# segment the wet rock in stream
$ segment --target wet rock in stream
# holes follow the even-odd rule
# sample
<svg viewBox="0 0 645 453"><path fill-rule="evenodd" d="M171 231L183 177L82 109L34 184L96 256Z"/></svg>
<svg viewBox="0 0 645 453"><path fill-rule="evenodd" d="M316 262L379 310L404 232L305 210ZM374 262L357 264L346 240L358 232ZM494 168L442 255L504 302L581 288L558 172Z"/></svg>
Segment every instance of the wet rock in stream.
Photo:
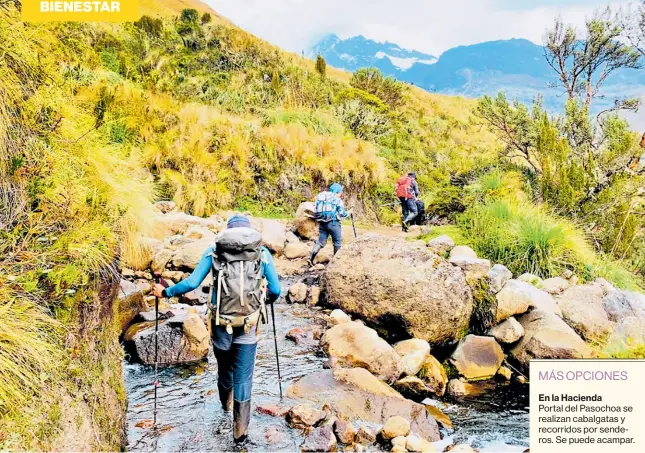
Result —
<svg viewBox="0 0 645 453"><path fill-rule="evenodd" d="M440 440L440 436L437 424L434 418L428 414L423 405L406 399L386 384L380 381L365 369L361 368L328 370L307 375L286 390L290 397L296 398L320 405L327 404L334 412L343 414L352 419L366 421L383 425L390 417L398 415L411 422L412 430L432 441Z"/></svg>

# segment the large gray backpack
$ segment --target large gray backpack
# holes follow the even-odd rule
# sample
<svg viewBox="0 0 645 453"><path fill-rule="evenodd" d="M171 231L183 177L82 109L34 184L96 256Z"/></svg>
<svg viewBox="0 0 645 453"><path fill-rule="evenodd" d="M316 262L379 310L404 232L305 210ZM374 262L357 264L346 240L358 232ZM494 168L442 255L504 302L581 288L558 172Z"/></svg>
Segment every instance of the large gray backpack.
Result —
<svg viewBox="0 0 645 453"><path fill-rule="evenodd" d="M250 328L267 319L265 310L266 284L262 274L262 237L259 232L251 228L235 228L224 230L217 238L215 250L212 257L213 287L216 291L215 326L225 326L228 332L232 334L233 328L243 327L247 333Z"/></svg>

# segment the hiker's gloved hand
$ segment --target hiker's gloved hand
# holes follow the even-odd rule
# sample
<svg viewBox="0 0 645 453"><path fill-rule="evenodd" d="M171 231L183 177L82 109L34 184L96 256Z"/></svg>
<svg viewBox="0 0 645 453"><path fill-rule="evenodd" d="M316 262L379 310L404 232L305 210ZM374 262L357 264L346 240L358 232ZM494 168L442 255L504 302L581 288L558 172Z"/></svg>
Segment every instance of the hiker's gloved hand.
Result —
<svg viewBox="0 0 645 453"><path fill-rule="evenodd" d="M351 217L353 214L353 209L350 209L346 211L348 217L349 216Z"/></svg>
<svg viewBox="0 0 645 453"><path fill-rule="evenodd" d="M158 284L154 284L152 291L152 294L155 296L160 298L164 297L164 296L163 292L165 288L163 285L156 283Z"/></svg>

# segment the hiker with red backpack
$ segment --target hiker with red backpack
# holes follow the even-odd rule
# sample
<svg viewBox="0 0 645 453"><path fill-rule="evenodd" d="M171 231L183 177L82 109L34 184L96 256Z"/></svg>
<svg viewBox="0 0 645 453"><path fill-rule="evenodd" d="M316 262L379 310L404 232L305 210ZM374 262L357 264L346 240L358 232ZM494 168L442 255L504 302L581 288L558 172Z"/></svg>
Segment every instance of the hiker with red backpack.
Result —
<svg viewBox="0 0 645 453"><path fill-rule="evenodd" d="M401 176L397 181L396 194L401 204L402 212L402 228L404 232L407 232L409 227L418 215L417 200L420 195L420 193L416 179L416 173L411 172L406 175Z"/></svg>
<svg viewBox="0 0 645 453"><path fill-rule="evenodd" d="M238 443L246 440L250 418L252 383L260 325L268 322L265 304L272 305L281 295L281 285L273 259L268 249L262 245L262 234L251 227L248 217L234 214L228 221L227 228L218 235L215 244L206 250L197 266L189 277L168 288L156 283L152 293L158 297L173 297L182 295L199 287L208 274L212 272L213 280L209 300L211 310L212 344L218 367L218 393L225 413L233 412L233 427L234 441Z"/></svg>

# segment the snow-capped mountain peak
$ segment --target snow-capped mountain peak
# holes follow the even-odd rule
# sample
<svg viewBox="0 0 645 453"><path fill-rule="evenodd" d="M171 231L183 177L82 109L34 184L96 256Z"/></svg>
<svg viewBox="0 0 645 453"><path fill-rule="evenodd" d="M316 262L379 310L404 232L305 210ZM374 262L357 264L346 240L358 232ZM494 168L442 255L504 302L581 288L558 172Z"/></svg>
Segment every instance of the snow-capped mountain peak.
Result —
<svg viewBox="0 0 645 453"><path fill-rule="evenodd" d="M350 70L354 70L364 67L376 67L388 74L407 70L417 63L428 64L433 64L438 60L435 56L418 51L405 49L393 43L387 42L377 42L366 38L360 35L343 40L333 33L322 38L311 50L308 54L313 57L320 53L330 65Z"/></svg>

